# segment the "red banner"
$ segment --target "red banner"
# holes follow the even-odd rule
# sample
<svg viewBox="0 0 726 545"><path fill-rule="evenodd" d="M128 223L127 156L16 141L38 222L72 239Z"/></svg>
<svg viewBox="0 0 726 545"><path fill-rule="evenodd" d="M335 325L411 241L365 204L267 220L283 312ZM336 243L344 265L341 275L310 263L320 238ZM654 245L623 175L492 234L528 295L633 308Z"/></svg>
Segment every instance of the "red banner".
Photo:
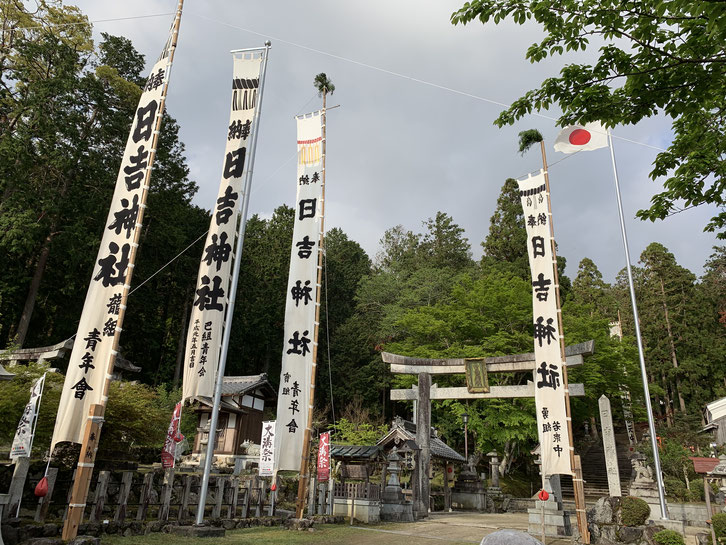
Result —
<svg viewBox="0 0 726 545"><path fill-rule="evenodd" d="M182 406L182 402L178 402L173 412L171 421L168 429L167 436L161 455L162 463L163 468L173 468L175 464L176 447L184 438L184 437L179 430Z"/></svg>
<svg viewBox="0 0 726 545"><path fill-rule="evenodd" d="M330 473L330 432L325 432L320 435L319 440L319 444L317 468L317 478L318 482L328 481Z"/></svg>

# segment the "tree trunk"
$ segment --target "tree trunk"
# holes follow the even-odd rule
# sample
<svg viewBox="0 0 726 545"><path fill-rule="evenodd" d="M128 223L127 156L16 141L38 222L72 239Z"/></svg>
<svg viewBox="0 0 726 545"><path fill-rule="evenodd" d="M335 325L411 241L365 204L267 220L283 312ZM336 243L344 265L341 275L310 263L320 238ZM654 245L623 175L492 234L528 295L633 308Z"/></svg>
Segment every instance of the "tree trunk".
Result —
<svg viewBox="0 0 726 545"><path fill-rule="evenodd" d="M599 435L598 431L596 418L594 416L590 416L590 434L593 439L597 441L599 441Z"/></svg>
<svg viewBox="0 0 726 545"><path fill-rule="evenodd" d="M661 277L660 282L662 301L670 349L672 364L675 369L679 368L673 337L665 295L664 283ZM675 380L680 409L686 415L686 408L684 399L681 392L680 380L676 372Z"/></svg>
<svg viewBox="0 0 726 545"><path fill-rule="evenodd" d="M673 423L672 418L672 403L669 391L669 386L665 376L665 373L661 372L662 386L663 384L665 403L665 408L664 408L666 419L666 423L668 427L671 427Z"/></svg>
<svg viewBox="0 0 726 545"><path fill-rule="evenodd" d="M46 238L41 249L25 302L22 314L19 321L15 340L18 348L23 348L27 335L41 281L47 264L50 250L50 246L54 233L52 232Z"/></svg>

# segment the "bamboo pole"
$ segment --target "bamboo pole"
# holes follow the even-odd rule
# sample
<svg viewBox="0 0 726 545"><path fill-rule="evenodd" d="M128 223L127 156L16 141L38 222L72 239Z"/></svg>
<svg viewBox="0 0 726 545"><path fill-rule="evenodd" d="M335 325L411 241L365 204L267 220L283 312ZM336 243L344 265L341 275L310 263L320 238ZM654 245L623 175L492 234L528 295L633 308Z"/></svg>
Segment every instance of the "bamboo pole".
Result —
<svg viewBox="0 0 726 545"><path fill-rule="evenodd" d="M172 30L172 38L168 50L167 73L159 102L148 163L143 184L133 243L131 245L128 265L122 291L122 297L111 350L107 367L101 403L92 405L90 411L79 456L78 468L69 505L68 516L64 525L62 537L65 541L74 539L77 535L78 526L81 521L87 498L90 479L93 469L102 424L109 393L111 379L118 351L128 296L133 275L135 261L141 235L141 228L145 212L153 163L156 155L169 81L169 68L172 64L176 47L184 0L178 0L177 8Z"/></svg>
<svg viewBox="0 0 726 545"><path fill-rule="evenodd" d="M568 372L566 362L564 333L561 306L560 290L555 239L550 194L550 187L546 154L544 140L540 141L547 198L548 217L550 229L555 295L557 307L557 315L561 356L562 379L565 395L565 403L569 442L569 448L571 471L575 468L575 455L568 380ZM573 487L575 499L578 528L584 544L590 544L590 538L586 520L581 516L585 511L584 491L580 494L577 487Z"/></svg>
<svg viewBox="0 0 726 545"><path fill-rule="evenodd" d="M321 202L321 216L319 240L316 294L316 304L310 389L309 398L308 416L303 441L303 450L301 458L300 473L296 506L296 518L302 518L305 504L309 474L310 446L312 431L313 412L318 350L318 342L320 319L320 307L322 280L324 246L325 194L326 168L326 123L327 89L323 89L323 106L321 111L322 121L322 149Z"/></svg>

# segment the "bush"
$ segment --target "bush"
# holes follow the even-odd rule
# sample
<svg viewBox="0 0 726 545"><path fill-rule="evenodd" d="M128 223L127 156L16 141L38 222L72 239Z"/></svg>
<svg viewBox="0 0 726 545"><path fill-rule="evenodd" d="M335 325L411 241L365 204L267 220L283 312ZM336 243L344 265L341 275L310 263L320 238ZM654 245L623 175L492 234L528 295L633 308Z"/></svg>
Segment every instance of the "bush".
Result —
<svg viewBox="0 0 726 545"><path fill-rule="evenodd" d="M714 515L713 515L711 519L715 534L717 538L726 538L726 513L719 513Z"/></svg>
<svg viewBox="0 0 726 545"><path fill-rule="evenodd" d="M621 506L622 524L626 526L639 526L643 525L650 515L650 506L643 500L636 497L627 496L622 499Z"/></svg>
<svg viewBox="0 0 726 545"><path fill-rule="evenodd" d="M663 530L656 533L653 537L654 542L658 545L685 545L684 538L677 532L673 530Z"/></svg>
<svg viewBox="0 0 726 545"><path fill-rule="evenodd" d="M666 476L664 480L665 488L669 497L679 502L688 501L688 490L684 482L680 479L674 477Z"/></svg>

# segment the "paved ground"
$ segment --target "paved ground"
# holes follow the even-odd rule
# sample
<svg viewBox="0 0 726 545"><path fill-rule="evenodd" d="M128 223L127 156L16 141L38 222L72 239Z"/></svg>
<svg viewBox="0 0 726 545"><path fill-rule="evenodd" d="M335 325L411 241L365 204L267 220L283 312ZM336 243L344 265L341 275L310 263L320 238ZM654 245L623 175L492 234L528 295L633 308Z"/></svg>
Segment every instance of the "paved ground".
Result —
<svg viewBox="0 0 726 545"><path fill-rule="evenodd" d="M358 526L358 528L366 529L372 532L394 533L404 536L416 537L416 543L453 543L480 543L483 537L499 529L513 529L527 531L528 514L524 513L492 514L466 513L437 513L432 515L426 520L413 523L389 524L377 526ZM686 541L687 545L696 545L695 533L705 530L688 527ZM545 545L563 545L572 543L571 538L561 538L557 539L548 537ZM540 540L542 536L535 536Z"/></svg>

